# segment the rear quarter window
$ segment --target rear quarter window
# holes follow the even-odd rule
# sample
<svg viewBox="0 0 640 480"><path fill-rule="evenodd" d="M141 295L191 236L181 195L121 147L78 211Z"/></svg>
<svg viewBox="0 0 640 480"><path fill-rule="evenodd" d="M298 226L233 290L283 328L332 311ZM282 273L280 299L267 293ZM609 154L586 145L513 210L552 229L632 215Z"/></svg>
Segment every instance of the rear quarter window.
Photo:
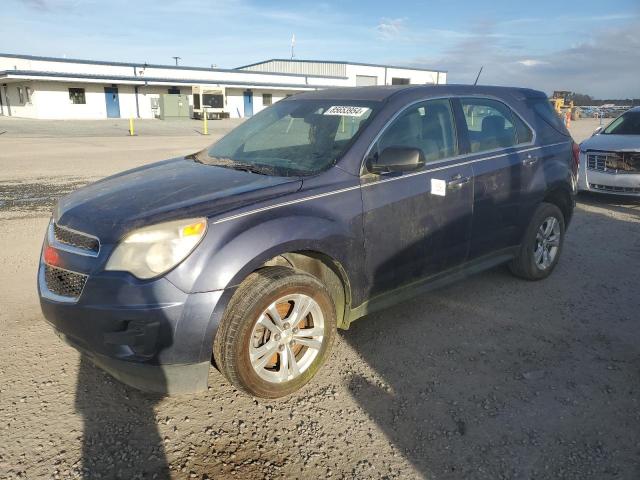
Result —
<svg viewBox="0 0 640 480"><path fill-rule="evenodd" d="M533 140L533 132L519 116L519 115L513 112L513 118L516 130L517 140L518 144L522 144L529 143Z"/></svg>
<svg viewBox="0 0 640 480"><path fill-rule="evenodd" d="M570 135L563 121L556 112L548 100L541 98L540 99L536 98L527 103L541 119L560 133L566 136L570 136Z"/></svg>

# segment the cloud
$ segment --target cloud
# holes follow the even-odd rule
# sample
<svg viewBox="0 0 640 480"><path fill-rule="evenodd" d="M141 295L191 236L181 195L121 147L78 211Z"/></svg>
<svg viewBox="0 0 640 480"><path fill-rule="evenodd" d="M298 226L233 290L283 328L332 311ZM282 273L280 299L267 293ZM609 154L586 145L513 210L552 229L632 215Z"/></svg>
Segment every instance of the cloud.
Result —
<svg viewBox="0 0 640 480"><path fill-rule="evenodd" d="M432 58L422 58L410 63L415 66L426 65L436 65L449 71L448 81L452 83L472 83L480 66L485 66L479 83L530 87L548 92L555 90L566 90L589 94L598 98L613 98L640 97L640 37L637 33L639 27L638 22L629 22L615 27L605 27L579 32L579 41L573 45L540 53L531 52L531 48L514 50L511 46L511 40L494 36L496 26L489 23L477 24L470 36L455 43L441 54ZM532 53L522 56L527 49Z"/></svg>
<svg viewBox="0 0 640 480"><path fill-rule="evenodd" d="M519 60L518 63L523 65L527 67L533 67L546 64L547 62L541 60L531 59L522 59L524 60Z"/></svg>
<svg viewBox="0 0 640 480"><path fill-rule="evenodd" d="M380 37L384 39L392 39L400 37L405 29L405 23L406 19L402 18L383 18L379 23L376 28L377 31Z"/></svg>

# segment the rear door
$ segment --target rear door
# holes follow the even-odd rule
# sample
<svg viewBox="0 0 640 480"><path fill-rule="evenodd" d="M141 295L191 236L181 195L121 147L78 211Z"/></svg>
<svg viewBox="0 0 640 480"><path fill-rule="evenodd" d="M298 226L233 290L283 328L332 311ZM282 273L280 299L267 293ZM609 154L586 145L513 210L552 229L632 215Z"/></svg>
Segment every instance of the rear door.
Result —
<svg viewBox="0 0 640 480"><path fill-rule="evenodd" d="M536 167L537 158L527 152L527 146L531 147L532 136L531 131L517 115L504 103L494 99L472 97L459 99L464 120L461 125L468 140L469 152L473 167L474 185L473 214L469 259L472 260L515 245L520 242L522 219L522 206L526 196L527 171ZM518 130L524 126L530 133L529 138L518 139Z"/></svg>
<svg viewBox="0 0 640 480"><path fill-rule="evenodd" d="M465 261L469 245L473 196L472 166L457 158L459 150L450 99L435 99L414 104L405 109L383 132L370 151L366 161L374 163L386 147L409 147L421 149L426 160L426 165L417 171L376 175L367 172L361 179L364 211L365 263L370 287L370 296L387 291L460 264Z"/></svg>

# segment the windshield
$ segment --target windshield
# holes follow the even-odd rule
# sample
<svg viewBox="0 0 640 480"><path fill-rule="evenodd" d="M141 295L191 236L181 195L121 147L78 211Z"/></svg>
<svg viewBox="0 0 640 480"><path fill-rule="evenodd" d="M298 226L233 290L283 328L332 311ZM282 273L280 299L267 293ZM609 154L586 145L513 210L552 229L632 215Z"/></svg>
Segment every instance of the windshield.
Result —
<svg viewBox="0 0 640 480"><path fill-rule="evenodd" d="M262 111L236 128L212 146L208 151L197 155L197 160L204 163L232 168L244 169L268 175L291 176L303 176L315 174L328 168L343 154L364 126L371 118L378 104L373 102L317 100L289 100L280 102Z"/></svg>
<svg viewBox="0 0 640 480"><path fill-rule="evenodd" d="M630 135L640 135L640 111L628 111L613 121L603 132L605 134Z"/></svg>

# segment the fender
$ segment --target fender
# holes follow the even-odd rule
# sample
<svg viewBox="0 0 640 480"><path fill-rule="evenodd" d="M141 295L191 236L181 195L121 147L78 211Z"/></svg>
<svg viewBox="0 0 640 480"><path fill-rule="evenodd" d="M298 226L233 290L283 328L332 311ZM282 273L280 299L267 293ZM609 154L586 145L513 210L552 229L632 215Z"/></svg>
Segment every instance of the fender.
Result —
<svg viewBox="0 0 640 480"><path fill-rule="evenodd" d="M331 219L307 216L286 216L269 220L256 224L227 241L221 248L212 250L199 261L207 264L194 283L192 292L219 291L220 297L216 303L203 334L199 357L202 362L211 356L211 345L219 324L230 301L238 285L252 272L276 256L298 251L311 250L331 257L342 265L348 278L359 275L362 270L362 255L349 255L353 250L362 252L361 239L340 223Z"/></svg>
<svg viewBox="0 0 640 480"><path fill-rule="evenodd" d="M336 221L330 219L307 216L286 216L265 221L248 228L219 248L207 255L207 265L193 285L192 291L200 292L224 289L237 286L253 271L268 260L280 254L305 250L313 250L336 259L342 264L350 276L357 267L353 264L354 259L347 254L358 247L361 240L352 232Z"/></svg>

